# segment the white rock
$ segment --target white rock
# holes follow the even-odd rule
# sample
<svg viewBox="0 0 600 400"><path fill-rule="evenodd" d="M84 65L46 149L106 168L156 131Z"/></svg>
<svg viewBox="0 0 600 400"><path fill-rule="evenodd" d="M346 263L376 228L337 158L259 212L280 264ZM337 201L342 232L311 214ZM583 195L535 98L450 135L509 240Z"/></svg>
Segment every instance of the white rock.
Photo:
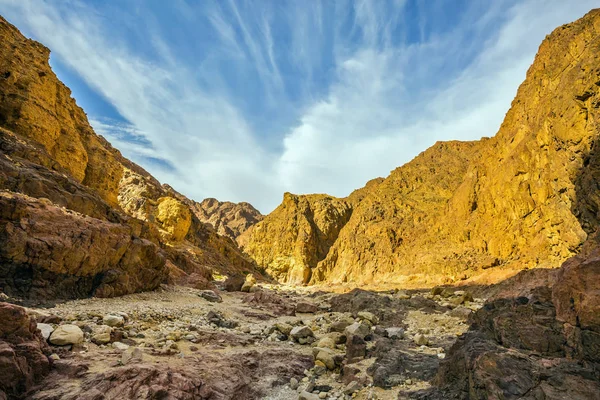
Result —
<svg viewBox="0 0 600 400"><path fill-rule="evenodd" d="M51 334L54 330L54 329L51 325L43 323L37 323L37 327L41 332L42 335L45 340L48 340Z"/></svg>
<svg viewBox="0 0 600 400"><path fill-rule="evenodd" d="M121 342L115 342L113 343L112 344L113 348L114 348L120 351L125 351L125 350L129 349L129 345L126 344Z"/></svg>

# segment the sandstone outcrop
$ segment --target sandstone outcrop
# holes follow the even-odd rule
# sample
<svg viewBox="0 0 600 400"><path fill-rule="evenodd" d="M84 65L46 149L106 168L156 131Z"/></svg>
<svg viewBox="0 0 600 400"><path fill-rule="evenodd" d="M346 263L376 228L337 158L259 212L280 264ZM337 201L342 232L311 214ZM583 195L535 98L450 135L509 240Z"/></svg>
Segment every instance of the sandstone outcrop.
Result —
<svg viewBox="0 0 600 400"><path fill-rule="evenodd" d="M264 267L267 273L282 282L297 284L307 283L310 279L312 271L320 261L324 259L343 226L347 223L352 211L350 204L345 200L326 195L315 195L301 196L285 193L283 203L272 212L267 218L253 226L238 239L240 243L248 242L243 248L259 265Z"/></svg>
<svg viewBox="0 0 600 400"><path fill-rule="evenodd" d="M229 202L221 202L213 198L207 198L200 202L193 202L192 210L201 222L207 223L214 227L218 234L225 236L235 240L250 227L263 219L263 215L250 204L246 202L235 203Z"/></svg>
<svg viewBox="0 0 600 400"><path fill-rule="evenodd" d="M600 10L593 10L580 20L558 28L545 39L496 136L478 141L437 143L410 162L394 171L384 180L376 180L342 201L349 205L343 213L343 226L332 230L323 242L315 242L312 235L298 228L298 222L306 219L306 208L291 208L284 203L248 232L246 252L281 281L303 281L286 275L287 269L300 277L311 276L311 283L381 283L419 281L423 284L449 283L488 273L490 268L513 270L534 267L556 267L580 250L583 243L598 225L599 200L597 196L600 167L598 146L600 98L600 71L597 67L600 44ZM295 196L297 203L311 203L310 196Z"/></svg>
<svg viewBox="0 0 600 400"><path fill-rule="evenodd" d="M125 224L114 223L83 215L57 206L50 201L10 192L0 192L0 286L6 294L21 297L50 298L69 298L93 295L103 297L156 288L166 276L165 261L155 243L136 237L131 227Z"/></svg>
<svg viewBox="0 0 600 400"><path fill-rule="evenodd" d="M144 169L126 159L103 138L94 133L83 110L77 106L68 88L60 82L48 64L49 50L42 45L22 36L18 30L0 17L0 181L2 218L0 224L0 290L22 298L70 298L84 296L112 296L153 289L163 282L187 284L197 287L209 287L213 274L241 275L255 270L253 262L241 252L231 239L218 235L212 227L201 222L195 214L192 201L179 194L167 185L162 185Z"/></svg>

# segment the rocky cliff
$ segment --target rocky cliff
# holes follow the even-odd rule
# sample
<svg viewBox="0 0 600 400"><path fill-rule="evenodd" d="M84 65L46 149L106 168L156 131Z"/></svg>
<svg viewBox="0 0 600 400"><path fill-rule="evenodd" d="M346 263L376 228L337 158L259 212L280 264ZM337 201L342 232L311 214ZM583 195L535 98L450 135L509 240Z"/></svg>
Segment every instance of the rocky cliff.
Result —
<svg viewBox="0 0 600 400"><path fill-rule="evenodd" d="M245 202L236 203L228 202L221 202L213 198L207 198L200 202L193 202L191 209L201 222L207 223L214 227L217 233L235 240L249 228L264 218L262 214L249 203Z"/></svg>
<svg viewBox="0 0 600 400"><path fill-rule="evenodd" d="M350 203L345 200L326 195L318 195L298 196L285 192L283 203L278 207L264 220L251 227L246 233L239 238L239 242L244 245L244 250L254 258L258 265L264 266L269 274L282 282L298 284L306 282L310 279L312 271L317 265L319 261L323 260L339 234L340 230L347 223L351 213Z"/></svg>
<svg viewBox="0 0 600 400"><path fill-rule="evenodd" d="M340 224L323 243L316 243L301 229L297 229L298 221L310 218L311 209L299 207L293 211L284 203L250 231L246 251L262 266L277 271L310 269L311 273L303 272L304 282L363 283L420 281L426 283L465 280L483 273L487 269L520 269L532 267L556 267L578 251L587 237L598 225L598 136L599 132L600 76L598 61L600 46L600 10L593 10L580 20L558 28L544 40L496 136L469 143L452 142L438 143L389 175L385 180L373 182L349 198L336 200L349 205ZM294 250L281 245L281 232L288 233L287 243L294 243ZM298 202L310 202L310 197L297 196ZM287 218L281 218L282 209L288 210ZM286 274L276 275L282 280L289 280ZM267 234L261 226L269 226Z"/></svg>
<svg viewBox="0 0 600 400"><path fill-rule="evenodd" d="M218 235L215 230L198 219L192 201L182 196L167 185L162 185L145 170L126 159L102 137L95 134L84 112L75 102L69 89L59 81L48 64L49 50L39 43L25 38L16 28L0 17L0 191L0 289L13 296L43 298L95 296L111 296L156 288L160 283L169 281L197 286L207 286L214 273L233 275L254 271L254 263L242 254L231 239Z"/></svg>

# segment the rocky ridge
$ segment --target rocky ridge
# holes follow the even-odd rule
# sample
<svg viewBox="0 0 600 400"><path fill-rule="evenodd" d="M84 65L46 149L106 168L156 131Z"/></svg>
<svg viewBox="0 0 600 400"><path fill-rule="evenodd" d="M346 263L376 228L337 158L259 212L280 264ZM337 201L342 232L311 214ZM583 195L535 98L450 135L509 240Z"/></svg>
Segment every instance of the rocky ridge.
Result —
<svg viewBox="0 0 600 400"><path fill-rule="evenodd" d="M298 227L298 221L309 220L312 209L299 207L294 214L287 205L287 196L280 207L249 231L245 251L270 272L287 270L302 271L303 283L341 283L364 284L382 282L433 284L462 281L475 282L483 275L503 277L507 275L494 271L557 266L580 250L587 237L598 227L598 154L600 71L597 66L600 43L600 11L593 10L581 19L558 28L544 40L496 136L469 143L454 142L438 143L405 165L396 169L384 180L370 183L355 198L333 199L328 203L345 202L349 207L345 215L351 215L321 244L303 238L315 236ZM286 246L277 235L281 232L298 232L286 239ZM295 196L298 202L310 202L310 196ZM290 280L286 274L275 275L282 281ZM335 207L327 206L326 212L337 212ZM325 257L319 252L328 247Z"/></svg>
<svg viewBox="0 0 600 400"><path fill-rule="evenodd" d="M213 198L207 198L200 202L193 202L192 210L199 220L209 224L214 227L218 234L225 236L235 240L253 225L262 220L265 217L249 203L245 202L236 203L219 201Z"/></svg>
<svg viewBox="0 0 600 400"><path fill-rule="evenodd" d="M0 182L2 210L0 221L0 289L9 295L24 298L45 298L120 295L137 291L155 289L162 282L168 281L200 287L210 286L214 275L241 275L254 271L254 263L241 253L231 239L221 236L211 227L198 219L190 201L166 185L162 185L142 168L126 159L103 138L94 133L83 110L77 106L68 88L60 82L48 64L49 50L37 42L27 39L12 25L0 17Z"/></svg>

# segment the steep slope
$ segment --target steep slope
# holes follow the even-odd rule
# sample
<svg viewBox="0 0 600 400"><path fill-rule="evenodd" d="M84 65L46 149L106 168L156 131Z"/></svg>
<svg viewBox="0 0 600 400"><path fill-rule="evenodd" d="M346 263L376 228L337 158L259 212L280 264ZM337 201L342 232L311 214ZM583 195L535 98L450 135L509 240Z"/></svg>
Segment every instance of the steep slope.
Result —
<svg viewBox="0 0 600 400"><path fill-rule="evenodd" d="M407 164L395 170L382 182L368 185L355 195L350 218L340 231L324 259L313 269L311 282L353 283L404 282L408 279L432 284L467 279L489 268L521 269L531 267L556 267L578 251L587 237L598 225L598 138L599 128L597 124L600 100L600 69L597 64L600 51L600 10L593 10L580 20L557 29L545 39L496 136L471 143L438 143ZM245 250L263 266L282 255L275 236L259 234L252 230ZM290 214L286 220L268 215L262 224L279 222L282 226L270 228L273 233L283 232L298 216ZM306 253L305 259L315 258L317 245L311 243L296 252ZM267 259L256 254L270 254Z"/></svg>
<svg viewBox="0 0 600 400"><path fill-rule="evenodd" d="M337 237L341 228L345 225L351 215L351 205L344 200L325 195L318 195L298 196L285 192L283 203L278 207L264 220L255 225L239 238L240 243L244 243L244 251L251 255L258 265L263 266L270 275L282 282L300 284L308 281L311 277L311 272L326 255Z"/></svg>
<svg viewBox="0 0 600 400"><path fill-rule="evenodd" d="M191 209L201 222L211 224L220 235L225 236L235 240L250 227L263 219L263 215L250 204L246 202L237 203L227 202L221 202L213 198L207 198L200 202L193 202Z"/></svg>
<svg viewBox="0 0 600 400"><path fill-rule="evenodd" d="M143 169L126 159L103 138L94 133L83 110L77 106L68 88L58 80L48 64L49 50L37 42L27 39L13 26L0 17L0 210L0 290L15 296L42 298L78 297L91 295L110 296L156 288L160 283L169 281L206 287L214 272L221 274L240 274L254 271L254 264L239 251L234 241L219 235L196 217L189 200L159 182Z"/></svg>

